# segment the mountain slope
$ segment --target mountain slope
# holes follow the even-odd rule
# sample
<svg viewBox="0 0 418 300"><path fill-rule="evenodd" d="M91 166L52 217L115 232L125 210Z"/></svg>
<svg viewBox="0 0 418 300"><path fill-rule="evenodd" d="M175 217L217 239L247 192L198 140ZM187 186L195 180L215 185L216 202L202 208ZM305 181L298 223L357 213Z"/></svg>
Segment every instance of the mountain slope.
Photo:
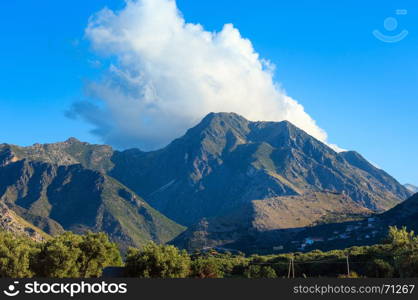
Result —
<svg viewBox="0 0 418 300"><path fill-rule="evenodd" d="M163 243L173 238L183 231L183 227L170 220L152 208L137 195L114 179L100 172L88 169L79 164L60 165L39 161L32 161L25 159L13 158L13 153L4 149L0 161L0 201L6 204L22 217L49 233L54 234L67 230L80 233L87 230L98 231L103 231L109 234L111 238L123 247L130 246L139 246L150 240Z"/></svg>
<svg viewBox="0 0 418 300"><path fill-rule="evenodd" d="M399 227L406 226L408 229L418 231L418 193L417 193L402 203L398 205L392 209L384 213L379 217L380 221L381 221L388 225L395 225Z"/></svg>
<svg viewBox="0 0 418 300"><path fill-rule="evenodd" d="M182 234L175 238L171 243L179 247L191 250L205 248L222 247L240 242L243 247L249 246L245 241L249 239L256 239L262 232L273 232L277 229L299 230L311 226L323 223L338 222L342 220L360 219L373 213L371 211L360 206L353 201L346 195L331 193L312 192L301 196L286 196L254 201L242 206L234 212L224 216L201 220L198 224L192 226Z"/></svg>
<svg viewBox="0 0 418 300"><path fill-rule="evenodd" d="M316 249L327 250L350 247L356 245L368 245L380 243L387 237L389 226L395 226L399 228L405 227L409 230L418 231L418 193L393 208L381 214L375 215L370 218L361 219L354 222L349 222L334 224L326 224L305 228L299 232L295 233L288 233L285 238L289 239L280 242L299 241L299 246L306 238L315 237L322 242L317 242L313 245L304 249L306 251ZM269 236L265 235L261 238L267 250L272 252L272 243L275 243L272 233ZM291 251L296 249L285 249ZM276 231L275 236L279 235Z"/></svg>

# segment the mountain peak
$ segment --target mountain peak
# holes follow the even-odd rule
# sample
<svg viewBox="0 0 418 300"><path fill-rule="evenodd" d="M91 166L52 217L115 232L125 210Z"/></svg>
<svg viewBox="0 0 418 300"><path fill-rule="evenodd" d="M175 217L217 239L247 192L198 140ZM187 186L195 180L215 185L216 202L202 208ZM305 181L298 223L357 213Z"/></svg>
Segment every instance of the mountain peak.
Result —
<svg viewBox="0 0 418 300"><path fill-rule="evenodd" d="M250 121L239 115L235 113L224 113L226 112L214 113L212 112L205 116L201 121L201 122L194 127L188 130L185 136L186 139L191 139L200 143L202 136L215 140L223 139L231 132L233 132L237 135L241 136L245 136L249 131L249 127Z"/></svg>
<svg viewBox="0 0 418 300"><path fill-rule="evenodd" d="M81 141L74 137L72 137L68 138L65 142L65 143L70 144L81 143Z"/></svg>
<svg viewBox="0 0 418 300"><path fill-rule="evenodd" d="M309 136L305 132L294 125L290 122L285 120L283 121L250 121L238 114L234 113L221 112L217 113L212 112L205 116L200 123L189 131L189 133L195 133L210 132L212 136L224 136L230 131L244 139L251 135L255 137L252 131L258 132L262 134L266 134L274 136L277 135L285 135L289 137L294 136L298 134L302 136Z"/></svg>
<svg viewBox="0 0 418 300"><path fill-rule="evenodd" d="M220 126L224 127L228 125L228 127L234 127L238 125L238 127L240 127L239 125L247 124L250 122L242 116L235 113L219 112L217 113L211 112L202 119L202 121L196 126L201 128L204 127Z"/></svg>
<svg viewBox="0 0 418 300"><path fill-rule="evenodd" d="M246 120L244 117L236 113L232 112L210 112L204 117L202 121L206 120L219 119L226 119L237 118L241 119Z"/></svg>

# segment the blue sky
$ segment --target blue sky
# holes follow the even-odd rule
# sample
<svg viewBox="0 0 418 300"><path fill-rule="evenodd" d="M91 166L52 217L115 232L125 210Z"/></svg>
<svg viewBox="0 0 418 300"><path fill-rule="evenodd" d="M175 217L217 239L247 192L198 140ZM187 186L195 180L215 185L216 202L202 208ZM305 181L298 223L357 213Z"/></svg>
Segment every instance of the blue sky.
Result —
<svg viewBox="0 0 418 300"><path fill-rule="evenodd" d="M299 101L306 110L329 135L329 141L347 149L356 150L404 183L408 182L418 185L418 140L417 136L418 120L418 3L412 1L370 1L369 5L361 1L228 1L222 0L202 1L178 0L177 3L187 22L200 23L209 31L219 31L225 23L233 23L240 31L243 37L250 39L256 51L276 65L276 79L291 97ZM95 79L103 72L102 67L94 63L97 59L84 35L89 16L106 6L112 9L123 8L123 1L88 0L56 1L15 0L0 2L0 34L1 38L0 57L0 127L0 142L24 145L60 141L72 136L91 142L100 143L101 139L90 133L91 125L82 121L66 118L65 113L74 102L86 97L84 91L86 81ZM394 35L408 29L409 34L402 40L396 43L386 43L374 37L371 32L376 29L387 35ZM387 17L395 17L399 25L392 31L386 30L383 23ZM396 14L396 9L407 9L407 14Z"/></svg>

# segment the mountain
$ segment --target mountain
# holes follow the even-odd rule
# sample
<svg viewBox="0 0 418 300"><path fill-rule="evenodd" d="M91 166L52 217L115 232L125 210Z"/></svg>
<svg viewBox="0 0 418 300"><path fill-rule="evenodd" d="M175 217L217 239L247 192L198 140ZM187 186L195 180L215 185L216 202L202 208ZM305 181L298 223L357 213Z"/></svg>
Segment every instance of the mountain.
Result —
<svg viewBox="0 0 418 300"><path fill-rule="evenodd" d="M150 240L163 243L169 241L183 231L183 227L170 220L148 205L143 199L116 180L99 171L83 167L78 161L72 160L72 156L64 156L62 151L57 150L58 146L71 146L70 149L74 150L75 141L71 140L59 145L36 146L27 148L5 145L0 146L0 202L6 205L18 215L49 234L57 234L66 230L81 233L87 230L96 231L103 231L109 234L112 240L119 243L124 249L128 246L139 246ZM95 166L96 161L91 154L88 163ZM84 153L90 153L91 145L85 145ZM81 155L78 150L73 155Z"/></svg>
<svg viewBox="0 0 418 300"><path fill-rule="evenodd" d="M413 193L418 193L418 187L411 184L405 184L404 186L410 191Z"/></svg>
<svg viewBox="0 0 418 300"><path fill-rule="evenodd" d="M410 192L384 171L375 167L359 154L353 151L339 153L288 122L252 122L234 113L210 113L198 124L163 149L147 152L136 149L117 151L106 145L94 145L71 138L64 142L23 147L5 144L0 145L0 200L23 218L48 233L53 234L68 230L79 232L87 230L104 231L122 245L139 245L148 240L163 242L171 240L179 245L193 244L196 236L208 237L197 243L210 242L220 246L244 240L259 242L260 237L276 231L299 229L326 223L354 220L389 209L410 196ZM188 230L181 234L185 228L180 225L189 226Z"/></svg>
<svg viewBox="0 0 418 300"><path fill-rule="evenodd" d="M163 149L151 152L142 152L138 150L131 150L115 153L112 158L114 167L109 174L139 193L154 207L172 219L184 225L193 225L203 218L223 216L255 201L271 200L279 197L302 196L310 192L325 193L331 192L345 195L360 207L375 211L382 211L392 207L409 196L410 192L389 175L371 164L355 151L338 153L288 122L251 122L234 113L211 113L182 137L174 141ZM271 213L277 210L279 214L281 210L271 206Z"/></svg>

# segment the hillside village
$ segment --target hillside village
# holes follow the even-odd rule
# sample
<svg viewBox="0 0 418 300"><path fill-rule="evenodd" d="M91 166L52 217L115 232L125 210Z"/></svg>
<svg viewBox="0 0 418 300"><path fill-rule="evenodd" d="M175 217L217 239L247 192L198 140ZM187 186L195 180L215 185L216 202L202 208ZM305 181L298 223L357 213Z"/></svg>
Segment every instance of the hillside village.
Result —
<svg viewBox="0 0 418 300"><path fill-rule="evenodd" d="M324 226L304 228L300 230L293 240L289 240L284 244L274 245L271 250L275 253L285 253L291 251L297 251L304 252L311 251L315 249L328 249L327 245L331 244L336 245L341 244L345 245L354 244L366 244L364 245L372 244L376 242L380 242L383 237L382 234L382 230L379 230L380 226L379 218L373 216L360 221L348 222L337 224L328 225L327 227L332 227L332 229L323 230Z"/></svg>

